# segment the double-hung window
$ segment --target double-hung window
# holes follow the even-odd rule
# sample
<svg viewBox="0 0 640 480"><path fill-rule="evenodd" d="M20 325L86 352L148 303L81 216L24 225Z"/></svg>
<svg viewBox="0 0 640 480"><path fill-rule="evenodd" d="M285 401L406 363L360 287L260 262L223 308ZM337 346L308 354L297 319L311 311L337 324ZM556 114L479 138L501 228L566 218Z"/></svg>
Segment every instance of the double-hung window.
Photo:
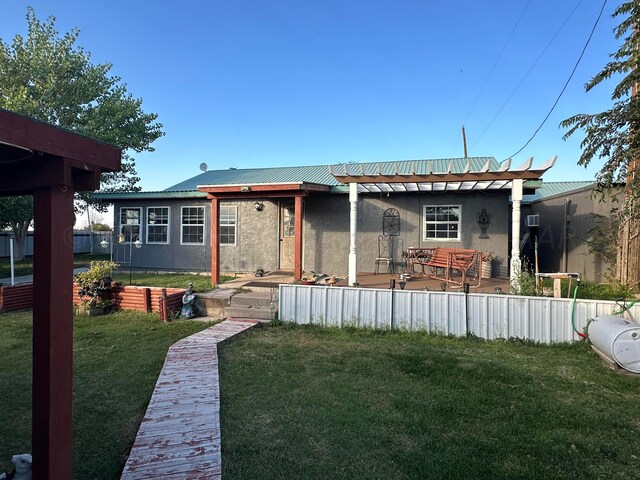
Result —
<svg viewBox="0 0 640 480"><path fill-rule="evenodd" d="M181 244L204 244L205 226L205 207L182 207L181 212Z"/></svg>
<svg viewBox="0 0 640 480"><path fill-rule="evenodd" d="M146 233L147 243L154 244L169 244L169 229L170 207L147 207L147 235Z"/></svg>
<svg viewBox="0 0 640 480"><path fill-rule="evenodd" d="M121 241L126 242L134 242L138 240L143 241L140 237L141 231L142 208L122 207L120 210L120 229Z"/></svg>
<svg viewBox="0 0 640 480"><path fill-rule="evenodd" d="M424 205L424 240L439 240L444 241L448 240L459 241L461 228L461 205L450 205L440 206Z"/></svg>
<svg viewBox="0 0 640 480"><path fill-rule="evenodd" d="M237 210L237 206L224 206L220 205L219 221L220 245L236 245Z"/></svg>

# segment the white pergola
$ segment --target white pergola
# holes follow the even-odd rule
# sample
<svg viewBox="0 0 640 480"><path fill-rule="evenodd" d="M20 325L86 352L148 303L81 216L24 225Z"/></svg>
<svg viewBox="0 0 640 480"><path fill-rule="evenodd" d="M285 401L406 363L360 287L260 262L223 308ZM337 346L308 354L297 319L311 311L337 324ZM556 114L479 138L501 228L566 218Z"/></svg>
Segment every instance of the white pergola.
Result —
<svg viewBox="0 0 640 480"><path fill-rule="evenodd" d="M512 199L512 235L510 275L512 283L517 281L521 267L520 250L521 205L524 189L524 182L530 180L539 180L545 172L554 166L557 156L537 168L532 168L533 157L516 168L511 169L511 159L506 160L497 168L493 168L490 159L481 169L472 171L470 160L461 171L454 171L453 162L449 162L448 167L445 171L434 171L433 162L427 162L419 171L415 162L410 162L408 171L401 171L396 163L392 172L384 171L379 163L372 169L359 164L344 164L338 167L329 166L330 173L340 182L349 186L350 216L349 286L357 282L357 250L356 246L357 226L357 210L359 193L416 192L468 192L482 190L510 190Z"/></svg>

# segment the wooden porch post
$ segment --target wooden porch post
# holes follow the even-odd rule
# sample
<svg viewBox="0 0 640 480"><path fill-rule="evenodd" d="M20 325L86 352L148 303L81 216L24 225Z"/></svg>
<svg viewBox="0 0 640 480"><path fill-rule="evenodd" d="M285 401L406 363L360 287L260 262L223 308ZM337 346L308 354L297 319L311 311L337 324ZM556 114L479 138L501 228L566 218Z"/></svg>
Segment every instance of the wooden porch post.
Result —
<svg viewBox="0 0 640 480"><path fill-rule="evenodd" d="M210 221L211 225L211 282L214 286L218 284L220 276L220 266L219 257L220 253L219 242L219 210L220 198L211 195L211 217Z"/></svg>
<svg viewBox="0 0 640 480"><path fill-rule="evenodd" d="M521 272L520 245L521 211L521 203L523 196L523 179L514 179L512 182L512 233L511 264L510 281L512 289L518 294L520 290L520 285L519 281Z"/></svg>
<svg viewBox="0 0 640 480"><path fill-rule="evenodd" d="M48 188L36 189L34 193L34 219L36 227L34 231L33 338L32 440L33 460L33 478L65 479L72 478L72 390L73 329L72 306L73 244L73 190L65 186L56 186Z"/></svg>
<svg viewBox="0 0 640 480"><path fill-rule="evenodd" d="M353 286L357 281L357 226L358 218L357 214L358 204L358 183L349 183L349 190L350 212L350 239L348 263L348 285Z"/></svg>
<svg viewBox="0 0 640 480"><path fill-rule="evenodd" d="M298 194L295 198L294 225L294 280L301 280L303 270L302 265L303 230L303 222L304 208L303 197Z"/></svg>

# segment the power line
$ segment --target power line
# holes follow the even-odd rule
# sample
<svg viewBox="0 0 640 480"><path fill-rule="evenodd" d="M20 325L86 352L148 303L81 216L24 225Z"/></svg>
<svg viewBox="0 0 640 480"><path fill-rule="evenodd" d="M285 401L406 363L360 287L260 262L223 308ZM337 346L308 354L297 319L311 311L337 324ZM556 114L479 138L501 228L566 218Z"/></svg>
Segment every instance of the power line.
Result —
<svg viewBox="0 0 640 480"><path fill-rule="evenodd" d="M474 148L491 126L527 78L563 29L581 4L583 0L579 0L576 5L565 19L553 36L549 41L528 70L527 71L505 101L494 115L477 139L473 143L472 148Z"/></svg>
<svg viewBox="0 0 640 480"><path fill-rule="evenodd" d="M544 125L554 110L576 71L578 66L581 61L592 38L607 3L607 0L604 0L600 11L592 28L588 38L577 61L576 62L570 75L546 116L532 135L522 147L508 158L514 157L524 149L535 137Z"/></svg>
<svg viewBox="0 0 640 480"><path fill-rule="evenodd" d="M504 53L523 17L526 10L529 5L531 0L528 0L521 12L515 24L505 42L487 77L486 78L480 90L470 108L462 123L464 125L473 111L476 105L485 89Z"/></svg>

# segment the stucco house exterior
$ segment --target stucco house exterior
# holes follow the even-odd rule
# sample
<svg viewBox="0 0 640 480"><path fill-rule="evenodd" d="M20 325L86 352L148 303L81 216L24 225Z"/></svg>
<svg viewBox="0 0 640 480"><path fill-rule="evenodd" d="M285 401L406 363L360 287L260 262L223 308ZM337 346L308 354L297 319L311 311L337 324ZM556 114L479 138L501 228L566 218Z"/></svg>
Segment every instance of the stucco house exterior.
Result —
<svg viewBox="0 0 640 480"><path fill-rule="evenodd" d="M541 185L541 175L554 165L555 158L538 168L532 168L532 159L514 169L509 160L501 163L490 157L463 158L270 168L210 170L175 184L162 191L151 192L96 194L97 199L114 204L115 260L138 268L178 271L210 271L215 284L221 272L252 272L257 269L293 271L298 279L304 270L349 277L350 285L356 281L357 272L373 271L380 235L392 235L394 263L401 268L403 251L408 247L447 246L473 249L494 253L493 276L508 276L510 257L519 258L521 207L522 194L533 194ZM130 243L137 240L143 247L133 250ZM513 225L517 225L516 242L511 235Z"/></svg>
<svg viewBox="0 0 640 480"><path fill-rule="evenodd" d="M593 181L569 181L567 182L544 182L534 193L523 196L523 209L525 220L522 225L521 236L523 243L523 252L533 263L534 253L534 241L537 236L539 256L539 268L541 272L567 272L578 273L582 279L594 282L607 282L610 267L601 256L591 253L587 241L591 235L590 231L596 226L598 216L608 219L611 213L611 209L617 206L616 200L610 196L604 198L599 194L594 194L597 184ZM528 215L538 216L531 224L536 226L527 226Z"/></svg>

